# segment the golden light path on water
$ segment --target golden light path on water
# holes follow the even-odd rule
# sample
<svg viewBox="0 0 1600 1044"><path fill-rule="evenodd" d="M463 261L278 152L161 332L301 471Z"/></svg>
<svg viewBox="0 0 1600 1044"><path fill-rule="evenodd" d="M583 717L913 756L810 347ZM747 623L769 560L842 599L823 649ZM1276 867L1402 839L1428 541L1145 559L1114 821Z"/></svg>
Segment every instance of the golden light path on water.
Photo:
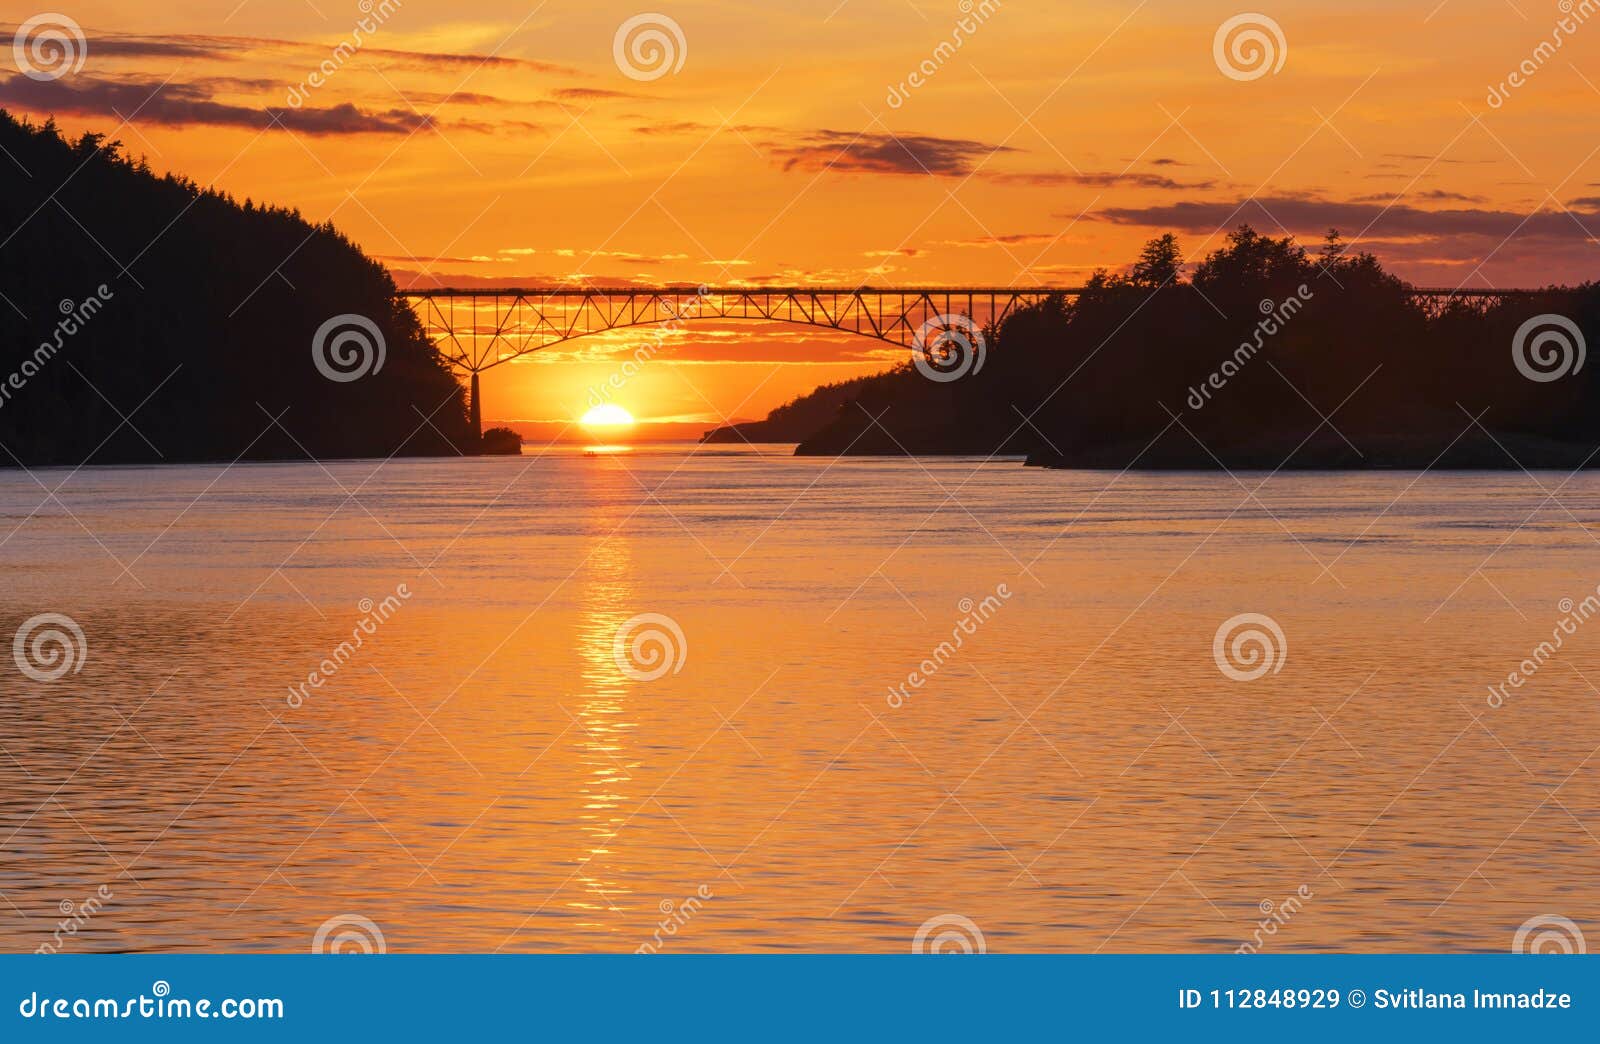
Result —
<svg viewBox="0 0 1600 1044"><path fill-rule="evenodd" d="M36 613L66 613L85 632L83 668L49 683L0 669L0 947L33 951L102 886L111 895L64 939L61 950L305 950L328 917L355 912L380 926L390 951L579 950L767 950L905 950L932 917L969 917L991 950L1230 951L1262 934L1261 950L1506 951L1518 926L1542 913L1582 919L1600 897L1593 868L1600 800L1600 633L1581 623L1529 674L1523 665L1600 582L1600 475L1278 473L1251 499L1228 474L1048 472L1007 461L794 458L786 450L638 445L618 454L569 447L517 458L41 471L59 505L25 475L0 471L0 626L7 637ZM1220 670L1212 648L1223 623L1248 613L1282 629L1281 669L1241 682Z"/></svg>

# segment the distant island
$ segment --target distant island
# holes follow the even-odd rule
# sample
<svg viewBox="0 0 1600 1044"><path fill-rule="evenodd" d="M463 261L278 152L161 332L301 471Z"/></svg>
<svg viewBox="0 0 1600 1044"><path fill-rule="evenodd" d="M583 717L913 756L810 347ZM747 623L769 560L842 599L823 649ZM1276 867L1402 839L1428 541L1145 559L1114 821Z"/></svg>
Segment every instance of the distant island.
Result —
<svg viewBox="0 0 1600 1044"><path fill-rule="evenodd" d="M827 386L775 410L766 420L707 432L706 441L794 441L801 455L1010 455L1054 467L1185 469L1575 467L1594 464L1600 439L1600 377L1583 363L1587 343L1600 334L1600 286L1554 287L1533 296L1485 301L1459 296L1430 307L1368 253L1350 252L1334 230L1317 253L1242 225L1185 279L1178 241L1170 235L1151 241L1126 275L1097 271L1078 297L1054 296L985 329L985 364L954 381L933 381L908 362L886 373Z"/></svg>
<svg viewBox="0 0 1600 1044"><path fill-rule="evenodd" d="M875 386L886 386L898 380L899 369L886 373L856 378L824 385L771 411L765 419L729 424L707 431L701 439L702 443L800 443L822 430Z"/></svg>
<svg viewBox="0 0 1600 1044"><path fill-rule="evenodd" d="M464 391L402 300L388 272L327 224L313 225L292 210L232 198L183 178L157 175L97 133L68 141L51 121L37 127L0 110L0 312L0 461L0 466L209 460L362 457L518 451L515 433L490 432L481 442L470 426Z"/></svg>

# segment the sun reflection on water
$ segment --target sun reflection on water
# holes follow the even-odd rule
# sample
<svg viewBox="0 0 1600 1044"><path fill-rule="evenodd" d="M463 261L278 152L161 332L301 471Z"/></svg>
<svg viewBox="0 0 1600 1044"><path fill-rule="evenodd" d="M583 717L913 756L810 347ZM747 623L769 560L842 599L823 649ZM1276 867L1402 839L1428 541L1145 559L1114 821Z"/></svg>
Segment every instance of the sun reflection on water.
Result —
<svg viewBox="0 0 1600 1044"><path fill-rule="evenodd" d="M623 806L630 800L624 789L633 776L627 760L627 736L637 725L629 719L626 702L630 683L617 664L613 652L615 635L629 617L634 595L634 564L630 540L617 529L621 519L607 516L595 519L598 535L581 573L577 646L582 665L579 674L583 686L575 713L579 759L587 771L578 787L580 827L586 838L581 857L583 864L577 876L586 891L586 898L568 904L577 909L620 913L614 899L630 891L607 877L605 870L611 842L627 818Z"/></svg>

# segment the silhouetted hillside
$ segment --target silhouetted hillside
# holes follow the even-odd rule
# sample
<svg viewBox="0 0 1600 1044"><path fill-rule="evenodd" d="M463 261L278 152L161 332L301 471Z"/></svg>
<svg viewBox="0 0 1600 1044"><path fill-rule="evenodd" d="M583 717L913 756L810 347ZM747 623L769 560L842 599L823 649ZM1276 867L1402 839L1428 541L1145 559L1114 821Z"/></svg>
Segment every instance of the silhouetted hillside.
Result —
<svg viewBox="0 0 1600 1044"><path fill-rule="evenodd" d="M704 443L798 443L820 430L874 386L892 380L891 374L875 374L824 385L771 411L766 419L722 426L706 432L700 440Z"/></svg>
<svg viewBox="0 0 1600 1044"><path fill-rule="evenodd" d="M1098 467L1260 468L1295 467L1453 467L1580 466L1600 441L1600 391L1594 366L1580 366L1584 344L1600 335L1600 288L1593 284L1494 303L1458 298L1436 309L1421 304L1369 254L1346 254L1334 232L1320 255L1243 227L1183 281L1176 242L1169 236L1151 243L1128 276L1097 273L1078 299L1054 298L1014 313L986 333L987 351L983 368L946 382L932 380L908 364L861 387L854 400L799 445L801 454L1024 453L1035 463Z"/></svg>
<svg viewBox="0 0 1600 1044"><path fill-rule="evenodd" d="M244 203L176 177L158 177L95 134L67 142L50 122L36 128L0 112L0 324L0 445L0 464L69 464L173 460L453 454L473 447L462 390L425 338L386 271L328 225L312 226L293 211ZM320 328L337 316L355 316L325 330L319 357L312 346ZM383 351L379 362L373 328L381 335Z"/></svg>

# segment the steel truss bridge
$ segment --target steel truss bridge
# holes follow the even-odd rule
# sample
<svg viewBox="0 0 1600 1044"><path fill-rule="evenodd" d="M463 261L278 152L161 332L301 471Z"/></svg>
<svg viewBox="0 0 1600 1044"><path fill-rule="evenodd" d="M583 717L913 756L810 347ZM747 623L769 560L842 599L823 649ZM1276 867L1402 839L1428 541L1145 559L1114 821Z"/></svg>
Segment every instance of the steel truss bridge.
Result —
<svg viewBox="0 0 1600 1044"><path fill-rule="evenodd" d="M943 317L964 316L981 328L1051 296L1077 297L1082 287L947 287L893 288L635 286L568 288L447 288L401 291L442 356L470 377L472 421L481 430L479 375L484 371L560 343L595 334L641 326L675 328L684 322L744 320L798 324L869 337L911 349L927 324L942 325ZM1434 314L1456 300L1486 309L1511 298L1532 296L1542 291L1415 288L1411 296Z"/></svg>

